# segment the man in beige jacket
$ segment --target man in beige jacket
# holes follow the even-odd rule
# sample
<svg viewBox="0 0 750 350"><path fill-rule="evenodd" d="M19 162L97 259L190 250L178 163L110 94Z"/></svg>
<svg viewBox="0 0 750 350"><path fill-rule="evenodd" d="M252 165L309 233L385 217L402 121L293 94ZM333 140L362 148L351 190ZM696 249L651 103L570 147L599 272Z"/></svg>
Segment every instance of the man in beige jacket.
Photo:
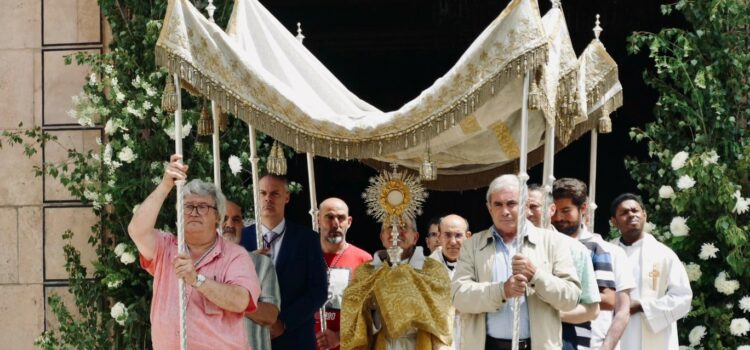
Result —
<svg viewBox="0 0 750 350"><path fill-rule="evenodd" d="M516 175L504 175L492 180L487 193L487 206L493 222L493 227L478 233L464 243L452 282L452 299L456 310L461 313L461 348L465 350L474 349L511 349L513 309L513 298L521 296L520 311L521 316L519 349L560 349L562 345L561 334L560 311L567 311L575 308L581 293L580 285L567 243L555 235L533 226L529 221L526 225L526 237L521 248L516 239L518 233L519 195L520 183ZM517 254L520 247L523 254Z"/></svg>

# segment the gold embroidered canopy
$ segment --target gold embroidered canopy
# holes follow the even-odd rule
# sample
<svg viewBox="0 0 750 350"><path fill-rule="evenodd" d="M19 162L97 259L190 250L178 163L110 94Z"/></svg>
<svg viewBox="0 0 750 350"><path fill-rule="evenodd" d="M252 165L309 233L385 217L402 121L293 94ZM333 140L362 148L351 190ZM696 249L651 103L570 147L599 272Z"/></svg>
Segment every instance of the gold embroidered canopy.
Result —
<svg viewBox="0 0 750 350"><path fill-rule="evenodd" d="M214 100L223 109L298 151L339 159L361 159L372 165L395 163L416 170L423 163L429 143L431 159L440 169L438 180L427 185L433 188L451 189L485 186L487 177L511 170L519 156L522 83L524 73L532 72L534 76L531 90L528 145L531 166L540 161L546 123L557 123L559 147L580 136L621 105L621 87L617 79L617 66L597 39L576 59L561 9L555 7L542 19L536 0L514 0L477 38L450 70L419 95L396 111L381 111L355 96L256 0L237 0L226 32L208 20L187 0L170 0L162 31L156 47L157 63L180 77L185 87Z"/></svg>

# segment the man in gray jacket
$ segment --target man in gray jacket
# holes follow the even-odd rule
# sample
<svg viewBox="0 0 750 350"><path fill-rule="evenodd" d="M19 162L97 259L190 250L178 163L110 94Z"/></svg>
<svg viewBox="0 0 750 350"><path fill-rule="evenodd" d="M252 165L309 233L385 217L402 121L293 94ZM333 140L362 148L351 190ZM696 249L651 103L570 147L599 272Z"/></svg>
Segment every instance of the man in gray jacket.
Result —
<svg viewBox="0 0 750 350"><path fill-rule="evenodd" d="M574 309L581 294L580 285L567 243L554 234L535 227L528 221L525 226L526 234L523 243L518 242L518 220L519 210L525 218L525 208L519 208L520 183L516 175L504 175L492 180L487 193L487 207L493 222L493 227L476 234L464 243L452 282L452 298L456 310L461 313L461 349L510 349L512 336L513 298L520 297L520 340L519 349L558 349L562 348L560 312Z"/></svg>

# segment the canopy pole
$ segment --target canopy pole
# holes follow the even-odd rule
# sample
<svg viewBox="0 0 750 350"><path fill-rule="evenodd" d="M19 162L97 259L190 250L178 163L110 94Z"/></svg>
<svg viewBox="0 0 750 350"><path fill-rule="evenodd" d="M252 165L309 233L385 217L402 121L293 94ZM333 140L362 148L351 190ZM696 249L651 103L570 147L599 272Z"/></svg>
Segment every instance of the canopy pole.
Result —
<svg viewBox="0 0 750 350"><path fill-rule="evenodd" d="M314 167L314 155L308 152L306 154L307 164L308 182L310 201L310 209L309 213L311 216L312 223L312 227L313 231L318 232L319 228L317 219L318 211L317 204L316 185Z"/></svg>
<svg viewBox="0 0 750 350"><path fill-rule="evenodd" d="M250 123L248 125L250 152L250 158L252 178L253 188L253 201L254 215L256 227L256 246L259 250L263 245L263 238L261 226L261 203L259 188L259 174L258 163L259 159L257 153L256 136L256 132L254 128Z"/></svg>
<svg viewBox="0 0 750 350"><path fill-rule="evenodd" d="M220 146L219 113L220 115L219 109L215 101L211 100L211 105L213 120L212 148L213 154L213 174L214 184L217 189L221 191L221 178L220 167L221 163L220 156Z"/></svg>
<svg viewBox="0 0 750 350"><path fill-rule="evenodd" d="M595 212L597 208L597 205L595 201L596 189L597 162L598 148L598 131L595 126L591 131L590 167L589 172L589 194L587 216L588 214L588 227L591 232L594 232L595 216Z"/></svg>
<svg viewBox="0 0 750 350"><path fill-rule="evenodd" d="M543 228L549 228L551 219L549 215L550 208L553 203L552 194L552 187L555 180L554 173L555 140L555 134L556 130L554 121L551 123L547 123L545 133L544 163L543 170L543 212L541 224Z"/></svg>
<svg viewBox="0 0 750 350"><path fill-rule="evenodd" d="M530 72L527 71L524 75L521 120L521 144L520 149L519 172L519 209L516 240L517 244L517 252L521 255L526 232L526 215L525 215L528 198L528 187L527 183L528 179L527 169L528 141L528 108L529 92ZM520 307L521 297L515 297L513 303L512 350L519 350L520 323Z"/></svg>
<svg viewBox="0 0 750 350"><path fill-rule="evenodd" d="M308 179L308 185L310 197L310 209L309 214L311 215L312 227L313 231L318 232L319 230L317 218L318 213L315 176L314 167L314 155L307 151L306 155ZM327 328L327 321L325 317L325 303L319 310L320 323L321 327L321 331L325 332ZM305 37L302 33L301 24L299 21L297 24L297 35L296 37L300 44L302 44Z"/></svg>
<svg viewBox="0 0 750 350"><path fill-rule="evenodd" d="M185 180L175 180L176 188L177 233L178 245L178 253L182 254L187 251L185 243L184 222L184 199L182 193ZM173 76L175 86L176 102L176 107L174 115L175 141L175 154L183 157L182 131L181 88L179 76L175 73ZM186 296L185 281L179 278L178 282L179 294L180 349L187 350L186 307Z"/></svg>

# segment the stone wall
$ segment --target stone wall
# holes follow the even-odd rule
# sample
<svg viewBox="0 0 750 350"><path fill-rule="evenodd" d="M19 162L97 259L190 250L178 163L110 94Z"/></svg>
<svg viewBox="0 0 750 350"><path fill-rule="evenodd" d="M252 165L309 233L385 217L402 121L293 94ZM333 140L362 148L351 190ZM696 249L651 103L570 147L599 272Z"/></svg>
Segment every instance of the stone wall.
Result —
<svg viewBox="0 0 750 350"><path fill-rule="evenodd" d="M103 134L100 128L83 128L66 114L71 107L71 96L79 94L88 72L85 67L63 65L63 56L80 51L102 51L107 37L96 0L3 0L0 14L0 60L0 130L14 130L39 126L58 137L59 141L46 147L29 159L19 147L11 148L6 143L0 151L0 252L0 328L1 349L34 349L33 340L55 321L46 304L46 297L52 293L62 294L68 301L61 234L69 228L76 233L74 242L82 251L82 261L90 261L95 255L86 242L91 224L97 220L90 208L74 200L54 179L35 177L33 169L44 161L62 160L69 148L84 150L95 146L95 139Z"/></svg>

